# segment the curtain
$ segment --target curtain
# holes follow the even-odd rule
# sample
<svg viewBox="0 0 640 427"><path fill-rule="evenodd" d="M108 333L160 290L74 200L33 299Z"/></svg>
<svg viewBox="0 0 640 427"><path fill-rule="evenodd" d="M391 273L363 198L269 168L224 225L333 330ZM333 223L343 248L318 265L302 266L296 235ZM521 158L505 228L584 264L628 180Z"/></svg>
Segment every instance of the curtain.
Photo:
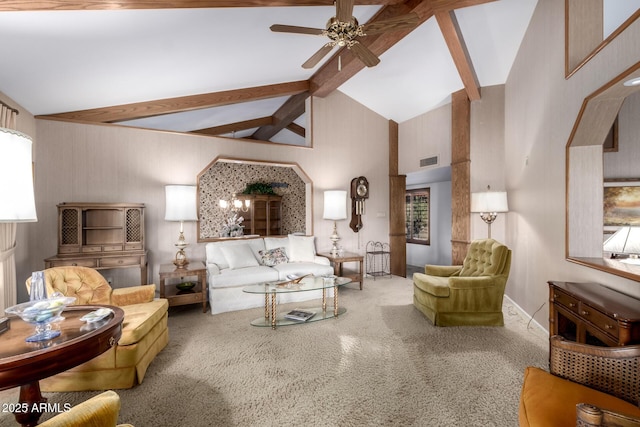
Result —
<svg viewBox="0 0 640 427"><path fill-rule="evenodd" d="M0 223L0 316L4 316L4 312L5 308L15 305L17 301L15 254L17 223ZM0 127L16 130L16 122L17 110L11 108L0 102Z"/></svg>

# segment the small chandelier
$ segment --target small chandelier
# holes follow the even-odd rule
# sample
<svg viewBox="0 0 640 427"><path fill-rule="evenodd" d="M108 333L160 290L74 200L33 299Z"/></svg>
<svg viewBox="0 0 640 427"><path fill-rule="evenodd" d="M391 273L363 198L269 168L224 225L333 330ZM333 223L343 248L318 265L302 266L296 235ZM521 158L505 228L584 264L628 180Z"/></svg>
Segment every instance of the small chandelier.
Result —
<svg viewBox="0 0 640 427"><path fill-rule="evenodd" d="M244 202L236 197L236 193L232 193L231 201L229 201L222 199L219 200L219 206L223 209L227 209L234 213L239 211L244 212L248 212L250 205L250 200L245 198Z"/></svg>

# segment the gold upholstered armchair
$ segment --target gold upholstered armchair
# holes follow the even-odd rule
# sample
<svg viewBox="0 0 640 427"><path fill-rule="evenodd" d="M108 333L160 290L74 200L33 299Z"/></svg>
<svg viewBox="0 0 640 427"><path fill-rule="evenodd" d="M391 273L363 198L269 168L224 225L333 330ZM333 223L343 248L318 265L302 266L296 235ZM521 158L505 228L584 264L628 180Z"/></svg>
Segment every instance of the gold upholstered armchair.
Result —
<svg viewBox="0 0 640 427"><path fill-rule="evenodd" d="M519 406L519 426L524 427L559 427L570 426L589 427L594 426L640 427L640 345L620 347L601 347L567 341L562 336L552 336L550 340L549 373L537 367L526 367Z"/></svg>
<svg viewBox="0 0 640 427"><path fill-rule="evenodd" d="M469 325L500 326L504 324L502 309L502 303L511 263L511 251L507 246L493 239L485 239L472 241L462 266L443 266L425 265L425 273L413 273L414 291L414 304L435 326L454 326Z"/></svg>
<svg viewBox="0 0 640 427"><path fill-rule="evenodd" d="M134 427L130 424L117 424L121 404L119 395L113 391L106 391L73 407L67 411L59 414L39 424L40 427Z"/></svg>
<svg viewBox="0 0 640 427"><path fill-rule="evenodd" d="M155 357L168 344L168 300L155 298L155 284L113 289L99 272L92 268L72 266L50 268L43 271L48 296L58 291L66 296L76 297L75 305L111 305L120 307L124 312L122 335L117 344L102 354L87 362L69 370L40 381L40 386L43 391L77 391L119 389L130 388L142 382L147 369ZM25 282L29 291L31 287L31 277Z"/></svg>

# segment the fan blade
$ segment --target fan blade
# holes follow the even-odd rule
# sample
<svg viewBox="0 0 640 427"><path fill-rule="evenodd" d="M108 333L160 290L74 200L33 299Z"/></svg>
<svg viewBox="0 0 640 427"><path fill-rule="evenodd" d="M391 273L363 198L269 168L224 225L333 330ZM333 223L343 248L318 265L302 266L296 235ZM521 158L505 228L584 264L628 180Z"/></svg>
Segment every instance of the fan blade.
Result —
<svg viewBox="0 0 640 427"><path fill-rule="evenodd" d="M412 28L420 23L420 19L418 15L414 13L403 15L393 18L363 25L363 31L365 35L374 34L389 31L400 30Z"/></svg>
<svg viewBox="0 0 640 427"><path fill-rule="evenodd" d="M353 19L353 14L354 0L336 0L336 18L341 22L349 22Z"/></svg>
<svg viewBox="0 0 640 427"><path fill-rule="evenodd" d="M321 29L311 28L307 27L293 26L287 25L275 24L270 27L271 31L275 32L294 33L300 34L319 35L323 35L325 30Z"/></svg>
<svg viewBox="0 0 640 427"><path fill-rule="evenodd" d="M312 68L325 56L332 50L334 46L330 43L327 43L321 48L305 62L302 66L303 68L308 69Z"/></svg>
<svg viewBox="0 0 640 427"><path fill-rule="evenodd" d="M366 47L357 41L355 41L353 45L348 48L368 67L372 67L376 65L380 62L379 58L370 50Z"/></svg>

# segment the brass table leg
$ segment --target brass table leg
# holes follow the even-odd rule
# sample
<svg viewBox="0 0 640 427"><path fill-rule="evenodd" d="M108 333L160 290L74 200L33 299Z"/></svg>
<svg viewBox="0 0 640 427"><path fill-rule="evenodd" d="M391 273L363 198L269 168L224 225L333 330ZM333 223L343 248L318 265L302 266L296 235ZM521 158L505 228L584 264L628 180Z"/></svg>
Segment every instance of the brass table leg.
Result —
<svg viewBox="0 0 640 427"><path fill-rule="evenodd" d="M326 288L323 288L322 291L322 308L323 312L326 312Z"/></svg>
<svg viewBox="0 0 640 427"><path fill-rule="evenodd" d="M265 319L269 319L269 294L267 293L265 293L265 298L264 313Z"/></svg>
<svg viewBox="0 0 640 427"><path fill-rule="evenodd" d="M334 298L333 296L334 302L334 316L338 317L338 285L334 286Z"/></svg>
<svg viewBox="0 0 640 427"><path fill-rule="evenodd" d="M274 290L271 294L271 323L272 329L276 329L276 293Z"/></svg>

